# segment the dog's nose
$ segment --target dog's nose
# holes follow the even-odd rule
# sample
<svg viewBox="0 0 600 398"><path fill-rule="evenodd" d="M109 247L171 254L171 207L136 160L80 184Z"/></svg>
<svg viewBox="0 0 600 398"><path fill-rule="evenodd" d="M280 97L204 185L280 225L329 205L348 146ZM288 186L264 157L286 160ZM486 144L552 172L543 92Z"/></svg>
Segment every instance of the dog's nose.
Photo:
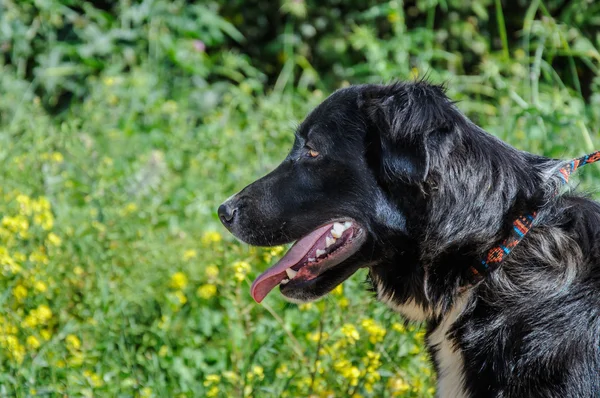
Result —
<svg viewBox="0 0 600 398"><path fill-rule="evenodd" d="M231 225L235 217L237 211L237 207L232 204L230 199L219 206L218 211L218 215L221 222L227 227Z"/></svg>

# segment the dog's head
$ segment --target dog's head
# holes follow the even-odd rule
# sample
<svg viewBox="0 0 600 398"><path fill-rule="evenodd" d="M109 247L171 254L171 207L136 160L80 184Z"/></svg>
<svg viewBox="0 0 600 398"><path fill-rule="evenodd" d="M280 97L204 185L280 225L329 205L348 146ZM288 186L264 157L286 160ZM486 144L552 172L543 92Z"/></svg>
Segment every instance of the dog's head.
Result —
<svg viewBox="0 0 600 398"><path fill-rule="evenodd" d="M259 302L278 284L284 296L295 301L309 301L323 296L362 267L373 267L383 262L398 261L398 255L417 251L426 214L432 215L430 196L443 187L440 181L441 169L451 161L448 154L456 151L463 130L470 128L469 123L447 98L442 88L422 82L384 86L374 85L354 86L337 91L316 108L297 129L294 145L285 160L272 172L248 186L221 205L218 212L222 222L235 236L252 245L267 246L296 242L280 261L257 278L252 287L252 295ZM446 168L447 178L452 178L454 165Z"/></svg>

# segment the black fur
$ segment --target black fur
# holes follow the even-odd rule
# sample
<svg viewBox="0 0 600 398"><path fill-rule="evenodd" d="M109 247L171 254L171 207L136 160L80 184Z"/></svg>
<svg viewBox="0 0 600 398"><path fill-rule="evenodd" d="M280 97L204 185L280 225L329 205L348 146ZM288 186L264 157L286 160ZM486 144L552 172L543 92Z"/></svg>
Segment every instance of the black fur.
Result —
<svg viewBox="0 0 600 398"><path fill-rule="evenodd" d="M467 397L600 397L600 204L571 192L552 198L560 183L555 173L562 162L519 151L490 135L469 121L446 97L443 88L422 82L387 85L354 86L338 91L315 109L299 127L293 150L276 170L249 186L227 202L233 217L223 222L239 238L257 246L292 242L331 220L353 218L368 232L368 239L359 252L309 284L281 288L283 295L298 300L312 300L324 295L361 267L368 267L378 297L410 317L409 304L427 323L429 348L442 380L447 369L441 369L441 345L433 339L440 329L462 364L458 381ZM497 271L475 286L469 286L469 267L482 258L489 249L506 236L513 220L523 211L539 211L534 228ZM439 396L453 394L447 385L440 384ZM316 159L307 156L307 146L321 153Z"/></svg>

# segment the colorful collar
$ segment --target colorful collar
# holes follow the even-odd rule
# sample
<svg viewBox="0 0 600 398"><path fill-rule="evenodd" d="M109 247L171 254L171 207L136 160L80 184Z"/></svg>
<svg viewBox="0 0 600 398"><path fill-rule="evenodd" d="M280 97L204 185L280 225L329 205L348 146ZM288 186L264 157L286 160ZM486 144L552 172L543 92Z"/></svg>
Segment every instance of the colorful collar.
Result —
<svg viewBox="0 0 600 398"><path fill-rule="evenodd" d="M480 263L470 268L471 274L471 283L474 284L482 280L490 273L499 267L502 262L523 239L531 229L534 222L537 216L537 212L532 212L520 216L513 222L513 226L508 237L499 244L488 251L486 257ZM580 167L600 160L600 150L588 155L572 160L563 167L557 170L564 184L568 183L569 176ZM554 195L558 194L558 189L557 191Z"/></svg>

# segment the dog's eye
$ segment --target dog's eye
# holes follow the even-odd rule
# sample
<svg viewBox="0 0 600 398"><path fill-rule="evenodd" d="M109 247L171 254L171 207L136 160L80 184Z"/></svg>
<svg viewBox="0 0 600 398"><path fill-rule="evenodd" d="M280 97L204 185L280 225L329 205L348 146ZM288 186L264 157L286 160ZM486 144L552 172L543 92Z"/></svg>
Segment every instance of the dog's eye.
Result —
<svg viewBox="0 0 600 398"><path fill-rule="evenodd" d="M307 148L307 151L306 156L307 156L311 158L315 158L319 156L319 152L311 148Z"/></svg>

